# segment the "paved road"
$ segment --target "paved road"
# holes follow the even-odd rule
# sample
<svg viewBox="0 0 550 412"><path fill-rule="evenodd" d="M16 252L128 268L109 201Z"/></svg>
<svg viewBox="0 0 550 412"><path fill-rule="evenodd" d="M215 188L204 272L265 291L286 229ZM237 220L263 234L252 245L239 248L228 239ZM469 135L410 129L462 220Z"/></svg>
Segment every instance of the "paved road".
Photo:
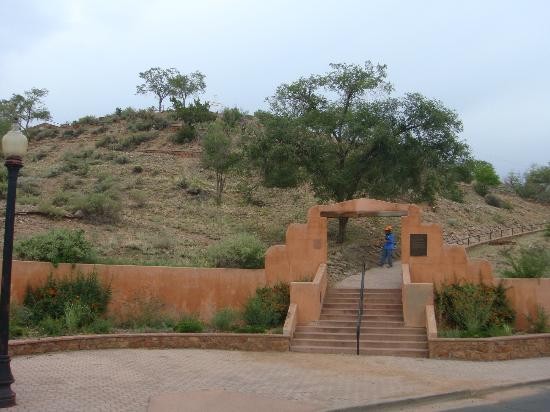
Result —
<svg viewBox="0 0 550 412"><path fill-rule="evenodd" d="M18 405L9 411L146 411L151 400L170 402L174 397L191 396L198 391L211 391L219 396L220 391L232 397L234 403L242 402L244 397L256 397L264 402L279 401L287 407L279 410L298 409L297 404L304 410L323 410L361 405L406 397L414 397L466 389L479 389L492 386L538 379L550 379L550 358L489 362L443 361L425 359L292 353L265 353L230 351L185 349L159 350L136 349L69 352L13 358L12 368L16 381L13 387L17 394ZM218 410L229 410L223 402ZM184 410L193 410L190 403Z"/></svg>

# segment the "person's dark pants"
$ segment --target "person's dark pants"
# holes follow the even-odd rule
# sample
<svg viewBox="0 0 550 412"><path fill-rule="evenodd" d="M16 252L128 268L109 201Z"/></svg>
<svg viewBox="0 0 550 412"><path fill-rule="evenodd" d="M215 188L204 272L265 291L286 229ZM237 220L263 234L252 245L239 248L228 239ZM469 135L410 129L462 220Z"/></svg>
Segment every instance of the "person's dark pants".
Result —
<svg viewBox="0 0 550 412"><path fill-rule="evenodd" d="M393 256L392 257L393 251L392 249L387 249L383 248L382 251L380 263L380 266L382 266L387 262L390 267L392 266L392 262Z"/></svg>

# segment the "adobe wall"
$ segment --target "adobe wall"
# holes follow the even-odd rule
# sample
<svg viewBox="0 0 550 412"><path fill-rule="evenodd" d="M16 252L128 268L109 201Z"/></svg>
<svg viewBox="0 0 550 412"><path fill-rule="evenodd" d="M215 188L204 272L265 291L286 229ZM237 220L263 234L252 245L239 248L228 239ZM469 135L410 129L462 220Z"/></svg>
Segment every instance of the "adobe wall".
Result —
<svg viewBox="0 0 550 412"><path fill-rule="evenodd" d="M307 223L303 224L299 224L293 223L287 228L285 245L279 245L271 246L267 251L265 257L265 271L267 283L271 285L279 281L290 282L308 279L312 279L315 275L319 265L327 262L327 219L320 216L320 206L314 206L309 209L307 217Z"/></svg>
<svg viewBox="0 0 550 412"><path fill-rule="evenodd" d="M550 314L550 278L535 279L504 278L502 279L495 279L494 284L502 283L506 290L507 297L511 305L516 312L516 318L515 325L516 329L527 331L530 326L527 317L528 314L532 318L536 317L537 307L542 307L549 316Z"/></svg>
<svg viewBox="0 0 550 412"><path fill-rule="evenodd" d="M442 284L446 284L464 281L477 283L482 282L493 283L492 267L487 260L469 260L464 246L444 244L441 226L439 224L422 222L420 209L416 206L410 206L409 215L402 218L401 238L402 252L401 259L403 264L409 264L412 283L433 283L436 288ZM410 256L410 234L427 234L427 256Z"/></svg>
<svg viewBox="0 0 550 412"><path fill-rule="evenodd" d="M95 271L102 282L112 285L112 298L109 307L110 313L116 316L136 308L148 300L154 299L163 303L165 312L169 314L196 313L204 320L209 320L217 310L227 307L242 307L249 296L253 295L257 287L266 286L265 269L195 268L121 265L59 264L57 268L46 262L13 261L12 278L12 301L21 304L28 286L36 287L43 284L50 273L56 278L61 278L76 272L88 273Z"/></svg>
<svg viewBox="0 0 550 412"><path fill-rule="evenodd" d="M314 279L310 282L291 282L290 287L290 303L296 305L296 323L302 325L319 319L328 283L327 264L320 264Z"/></svg>

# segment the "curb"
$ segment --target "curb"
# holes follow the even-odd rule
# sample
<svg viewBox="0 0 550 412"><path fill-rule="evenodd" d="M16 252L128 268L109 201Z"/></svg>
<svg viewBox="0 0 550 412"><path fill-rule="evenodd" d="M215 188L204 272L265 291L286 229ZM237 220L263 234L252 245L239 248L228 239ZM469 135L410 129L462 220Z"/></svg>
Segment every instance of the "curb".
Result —
<svg viewBox="0 0 550 412"><path fill-rule="evenodd" d="M436 401L448 401L457 400L480 397L492 393L530 386L544 384L550 384L550 377L545 379L535 380L531 381L493 386L478 390L468 389L432 395L399 399L349 407L344 408L330 409L326 412L352 412L393 410L397 408L404 407L412 408L414 406L418 406L432 403Z"/></svg>

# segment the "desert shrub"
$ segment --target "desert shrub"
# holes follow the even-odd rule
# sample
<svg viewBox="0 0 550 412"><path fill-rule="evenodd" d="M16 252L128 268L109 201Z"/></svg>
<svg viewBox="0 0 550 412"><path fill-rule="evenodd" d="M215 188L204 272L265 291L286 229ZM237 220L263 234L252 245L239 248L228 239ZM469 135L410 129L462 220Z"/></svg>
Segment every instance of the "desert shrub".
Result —
<svg viewBox="0 0 550 412"><path fill-rule="evenodd" d="M55 129L49 128L46 128L42 129L38 129L32 138L37 141L48 138L52 138L57 137L58 133L59 132Z"/></svg>
<svg viewBox="0 0 550 412"><path fill-rule="evenodd" d="M62 279L55 279L51 276L46 280L45 284L36 288L28 288L24 300L24 305L33 313L30 317L32 322L39 325L46 319L61 320L63 325L77 328L91 323L98 317L105 314L111 295L110 286L102 285L95 272L85 275L81 273Z"/></svg>
<svg viewBox="0 0 550 412"><path fill-rule="evenodd" d="M98 118L92 115L88 115L86 116L82 117L72 123L73 126L86 125L96 125L99 123Z"/></svg>
<svg viewBox="0 0 550 412"><path fill-rule="evenodd" d="M185 124L177 132L170 136L170 140L174 143L181 144L188 143L192 141L196 138L196 128L192 125Z"/></svg>
<svg viewBox="0 0 550 412"><path fill-rule="evenodd" d="M546 203L550 203L550 164L546 166L542 166L534 165L522 176L513 173L509 175L506 182L519 196Z"/></svg>
<svg viewBox="0 0 550 412"><path fill-rule="evenodd" d="M505 277L518 278L535 278L550 277L550 251L542 245L526 248L520 248L518 255L512 254L511 250L505 250L503 254L511 268L503 271L502 275Z"/></svg>
<svg viewBox="0 0 550 412"><path fill-rule="evenodd" d="M129 163L129 159L127 156L123 155L121 155L113 157L113 161L118 164L120 164L120 165Z"/></svg>
<svg viewBox="0 0 550 412"><path fill-rule="evenodd" d="M235 126L241 122L244 117L244 113L240 111L237 107L233 107L235 108L225 108L222 113L222 119L227 126L231 128L235 127Z"/></svg>
<svg viewBox="0 0 550 412"><path fill-rule="evenodd" d="M70 172L78 176L85 176L88 174L91 160L95 159L97 158L97 154L94 150L88 149L77 152L73 152L69 151L64 153L62 157L62 164L60 165L58 170L61 172Z"/></svg>
<svg viewBox="0 0 550 412"><path fill-rule="evenodd" d="M64 217L66 213L65 212L64 210L58 207L47 201L42 201L38 203L38 211L44 215L54 219Z"/></svg>
<svg viewBox="0 0 550 412"><path fill-rule="evenodd" d="M475 192L479 195L483 197L484 197L488 194L489 190L489 186L484 183L480 182L475 182L473 186Z"/></svg>
<svg viewBox="0 0 550 412"><path fill-rule="evenodd" d="M142 191L137 189L134 189L129 192L129 197L132 201L133 202L132 206L137 208L141 208L145 206L147 202L147 198L146 194Z"/></svg>
<svg viewBox="0 0 550 412"><path fill-rule="evenodd" d="M146 331L149 330L172 330L174 325L173 318L165 314L165 306L161 300L153 296L137 295L124 304L117 322L118 326L123 328Z"/></svg>
<svg viewBox="0 0 550 412"><path fill-rule="evenodd" d="M34 178L29 178L23 177L18 180L17 185L20 191L27 194L37 196L41 194L40 185L40 183Z"/></svg>
<svg viewBox="0 0 550 412"><path fill-rule="evenodd" d="M31 195L27 195L23 194L24 195L18 195L16 198L17 203L23 205L38 205L40 202L40 197Z"/></svg>
<svg viewBox="0 0 550 412"><path fill-rule="evenodd" d="M18 337L22 336L26 334L27 328L32 325L31 319L32 313L28 308L22 305L12 304L10 306L10 312L9 335L10 338Z"/></svg>
<svg viewBox="0 0 550 412"><path fill-rule="evenodd" d="M71 138L75 137L75 133L74 130L70 129L68 130L64 130L62 133L62 137L65 138Z"/></svg>
<svg viewBox="0 0 550 412"><path fill-rule="evenodd" d="M100 127L93 129L91 132L92 135L96 135L106 133L108 130L109 129L105 126L100 126Z"/></svg>
<svg viewBox="0 0 550 412"><path fill-rule="evenodd" d="M507 300L504 287L479 284L464 283L447 285L442 286L435 294L435 300L436 312L441 329L455 329L460 331L461 337L479 337L490 336L490 331L513 323L515 315Z"/></svg>
<svg viewBox="0 0 550 412"><path fill-rule="evenodd" d="M47 157L47 152L43 151L39 151L31 155L31 161L36 162L37 162Z"/></svg>
<svg viewBox="0 0 550 412"><path fill-rule="evenodd" d="M59 318L58 320L48 316L40 321L38 324L38 327L43 334L49 336L57 336L62 335L65 327L64 319Z"/></svg>
<svg viewBox="0 0 550 412"><path fill-rule="evenodd" d="M122 137L116 137L108 135L101 139L96 143L96 147L103 147L107 148L111 150L122 151L126 151L133 150L141 144L147 141L153 140L158 136L158 132L141 132Z"/></svg>
<svg viewBox="0 0 550 412"><path fill-rule="evenodd" d="M176 182L176 187L178 187L180 189L187 189L190 185L189 181L188 180L185 176L181 176Z"/></svg>
<svg viewBox="0 0 550 412"><path fill-rule="evenodd" d="M550 318L542 306L538 305L537 310L535 316L527 315L527 320L530 325L530 332L537 333L543 333L550 332Z"/></svg>
<svg viewBox="0 0 550 412"><path fill-rule="evenodd" d="M287 314L290 301L290 295L289 284L285 283L279 283L272 287L268 287L258 288L255 295L248 299L243 312L243 317L247 324L252 326L267 327L277 327L283 324Z"/></svg>
<svg viewBox="0 0 550 412"><path fill-rule="evenodd" d="M507 202L501 198L493 194L489 193L489 194L485 195L484 199L487 204L494 207L506 209L511 209L511 205Z"/></svg>
<svg viewBox="0 0 550 412"><path fill-rule="evenodd" d="M148 119L136 119L135 121L131 122L128 123L127 129L132 132L148 131L152 129L153 125L152 121Z"/></svg>
<svg viewBox="0 0 550 412"><path fill-rule="evenodd" d="M141 165L137 165L132 168L132 173L137 174L142 173L143 171L143 167Z"/></svg>
<svg viewBox="0 0 550 412"><path fill-rule="evenodd" d="M103 334L111 332L113 325L112 321L104 318L98 317L93 320L90 324L82 326L83 331L87 333L99 334Z"/></svg>
<svg viewBox="0 0 550 412"><path fill-rule="evenodd" d="M47 261L56 265L61 262L68 263L89 262L93 262L95 258L95 253L93 247L86 239L82 230L53 229L45 233L39 234L25 240L20 241L15 244L14 249L19 258L30 260L39 261Z"/></svg>
<svg viewBox="0 0 550 412"><path fill-rule="evenodd" d="M93 188L96 193L103 193L111 191L118 191L118 182L115 178L110 175L106 174L100 174L97 178Z"/></svg>
<svg viewBox="0 0 550 412"><path fill-rule="evenodd" d="M261 268L264 264L264 256L266 247L256 236L246 233L242 233L229 237L222 241L209 247L207 251L208 260L211 266L216 267L241 268Z"/></svg>
<svg viewBox="0 0 550 412"><path fill-rule="evenodd" d="M197 317L193 315L186 315L181 317L174 327L174 331L181 333L201 333L204 329L204 325L202 321Z"/></svg>
<svg viewBox="0 0 550 412"><path fill-rule="evenodd" d="M488 186L495 186L499 184L500 180L492 164L488 162L480 160L475 160L473 163L473 176L476 182L481 183Z"/></svg>
<svg viewBox="0 0 550 412"><path fill-rule="evenodd" d="M71 207L73 212L80 211L82 212L85 218L101 223L115 223L120 220L121 214L122 206L118 197L115 192L110 191L105 192L95 193L89 193L85 195L75 196L72 201Z"/></svg>
<svg viewBox="0 0 550 412"><path fill-rule="evenodd" d="M131 107L127 107L126 109L120 110L120 108L117 108L115 112L116 115L125 120L133 119L137 117L137 111Z"/></svg>
<svg viewBox="0 0 550 412"><path fill-rule="evenodd" d="M239 312L232 308L225 308L215 313L213 317L211 322L213 327L217 330L225 332L231 331L235 329L239 326L241 320L241 316Z"/></svg>
<svg viewBox="0 0 550 412"><path fill-rule="evenodd" d="M547 224L544 231L544 236L546 237L550 237L550 224Z"/></svg>

